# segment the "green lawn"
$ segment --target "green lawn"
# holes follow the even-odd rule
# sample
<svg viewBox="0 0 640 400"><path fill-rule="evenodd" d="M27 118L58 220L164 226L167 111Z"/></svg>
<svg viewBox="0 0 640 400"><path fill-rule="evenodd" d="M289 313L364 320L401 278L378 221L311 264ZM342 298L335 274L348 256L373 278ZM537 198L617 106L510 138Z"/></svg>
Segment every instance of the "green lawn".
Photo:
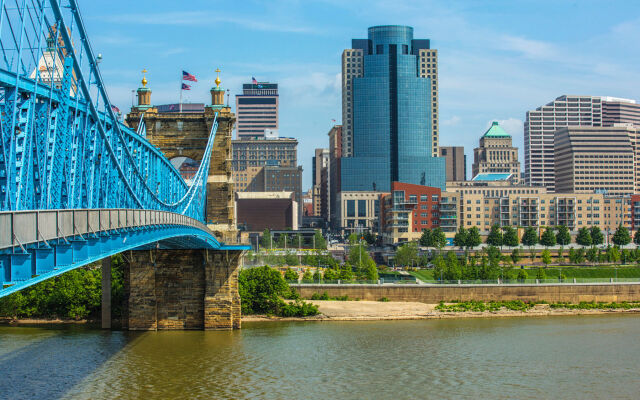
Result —
<svg viewBox="0 0 640 400"><path fill-rule="evenodd" d="M543 268L547 279L551 279L558 278L560 271L568 278L612 278L616 277L616 268L612 266L604 266L592 267L555 267ZM617 268L617 278L640 278L640 267L634 266L622 266ZM419 279L425 281L434 281L433 270L422 269L424 270L409 271L409 273ZM537 267L525 268L527 272L529 279L534 279L537 272ZM519 268L515 268L516 274Z"/></svg>

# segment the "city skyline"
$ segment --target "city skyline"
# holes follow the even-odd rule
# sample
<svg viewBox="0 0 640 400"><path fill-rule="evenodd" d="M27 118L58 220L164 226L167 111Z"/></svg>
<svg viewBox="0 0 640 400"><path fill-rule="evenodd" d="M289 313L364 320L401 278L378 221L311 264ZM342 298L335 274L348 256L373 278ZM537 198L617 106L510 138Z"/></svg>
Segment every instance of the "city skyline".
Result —
<svg viewBox="0 0 640 400"><path fill-rule="evenodd" d="M183 11L170 2L138 2L137 8L154 10L141 14L127 3L85 5L84 16L94 49L104 57L101 67L112 101L125 111L131 101L131 90L138 86L141 68L147 68L153 104L177 102L180 72L184 69L197 76L199 81L185 97L186 101L205 102L218 66L222 69L222 86L234 95L241 92L241 84L253 77L279 83L281 90L280 135L301 140L299 159L305 168L303 187L311 186L311 158L316 147L326 147L326 134L334 119L341 123L340 54L366 27L381 24L403 24L413 26L417 37L428 37L439 51L440 145L464 145L468 155L492 120L497 120L514 139L514 145L523 151L523 122L526 112L563 94L623 97L637 99L639 76L632 67L640 56L633 44L640 33L637 22L639 5L620 4L603 15L597 2L527 2L514 5L504 2L483 5L394 2L394 8L385 2L351 2L346 5L327 1L301 4L296 2L247 2L232 9L222 4L214 10L207 2L193 2L190 11ZM582 23L597 18L598 24Z"/></svg>

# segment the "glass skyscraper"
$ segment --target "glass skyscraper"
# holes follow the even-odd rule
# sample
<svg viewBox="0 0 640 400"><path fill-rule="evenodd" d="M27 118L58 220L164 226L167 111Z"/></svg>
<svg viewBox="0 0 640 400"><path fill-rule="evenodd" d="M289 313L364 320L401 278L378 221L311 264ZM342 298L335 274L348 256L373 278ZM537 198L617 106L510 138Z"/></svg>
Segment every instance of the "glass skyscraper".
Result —
<svg viewBox="0 0 640 400"><path fill-rule="evenodd" d="M444 190L446 178L444 158L433 156L437 149L437 138L434 139L434 126L433 103L436 99L432 78L422 74L425 50L429 48L429 40L413 40L413 28L404 26L377 26L368 29L368 39L353 39L352 46L362 58L357 69L360 73L350 78L349 96L343 102L352 119L352 131L349 140L352 150L348 156L342 159L341 191L390 191L392 181L437 187Z"/></svg>

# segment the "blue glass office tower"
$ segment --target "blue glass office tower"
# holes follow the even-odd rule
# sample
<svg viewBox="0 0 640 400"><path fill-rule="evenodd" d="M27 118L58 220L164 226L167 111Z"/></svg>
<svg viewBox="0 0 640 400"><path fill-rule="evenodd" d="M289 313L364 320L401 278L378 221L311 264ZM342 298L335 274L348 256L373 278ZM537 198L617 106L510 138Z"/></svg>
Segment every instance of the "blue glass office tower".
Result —
<svg viewBox="0 0 640 400"><path fill-rule="evenodd" d="M368 39L353 39L352 48L361 50L363 61L361 76L351 78L351 99L342 105L352 109L352 151L350 156L342 158L341 191L374 191L389 192L392 181L437 187L445 191L445 163L443 158L432 156L434 152L432 102L433 96L431 78L419 76L420 60L418 56L420 50L429 48L429 40L413 40L413 28L404 26L376 26L368 29Z"/></svg>

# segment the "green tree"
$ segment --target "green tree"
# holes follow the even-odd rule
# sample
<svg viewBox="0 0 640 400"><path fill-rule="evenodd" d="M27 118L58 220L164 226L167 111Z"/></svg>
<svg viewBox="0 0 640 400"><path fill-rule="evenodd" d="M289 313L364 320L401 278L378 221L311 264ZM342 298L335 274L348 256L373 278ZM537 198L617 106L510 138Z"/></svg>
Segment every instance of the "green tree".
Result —
<svg viewBox="0 0 640 400"><path fill-rule="evenodd" d="M611 247L611 246L607 248L606 254L609 262L615 263L619 261L620 259L620 252L616 246Z"/></svg>
<svg viewBox="0 0 640 400"><path fill-rule="evenodd" d="M280 248L290 248L291 246L291 241L287 234L280 234L276 242L277 242L277 247Z"/></svg>
<svg viewBox="0 0 640 400"><path fill-rule="evenodd" d="M350 233L348 237L348 242L350 245L354 245L360 241L360 236L356 233Z"/></svg>
<svg viewBox="0 0 640 400"><path fill-rule="evenodd" d="M620 224L613 236L612 241L615 245L620 246L624 246L630 243L631 242L631 238L628 229L624 227Z"/></svg>
<svg viewBox="0 0 640 400"><path fill-rule="evenodd" d="M437 248L439 252L446 244L446 237L443 231L439 227L432 230L432 236L433 246Z"/></svg>
<svg viewBox="0 0 640 400"><path fill-rule="evenodd" d="M432 233L431 229L427 228L422 230L422 234L419 240L420 245L426 247L433 247Z"/></svg>
<svg viewBox="0 0 640 400"><path fill-rule="evenodd" d="M411 266L417 263L418 259L418 248L415 242L411 242L402 245L397 249L395 259L396 264L402 266Z"/></svg>
<svg viewBox="0 0 640 400"><path fill-rule="evenodd" d="M545 265L546 266L551 263L552 260L550 251L548 249L544 249L541 254L541 257L542 261Z"/></svg>
<svg viewBox="0 0 640 400"><path fill-rule="evenodd" d="M256 313L260 314L273 313L278 307L281 301L281 297L286 295L289 291L289 287L282 276L278 271L267 266L241 270L238 278L239 284L239 292L242 300L241 305L243 314L252 314Z"/></svg>
<svg viewBox="0 0 640 400"><path fill-rule="evenodd" d="M434 266L433 271L433 275L434 279L438 280L442 280L449 279L445 275L445 271L447 268L447 266L443 258L439 253L434 259L433 262Z"/></svg>
<svg viewBox="0 0 640 400"><path fill-rule="evenodd" d="M592 247L593 248L589 248L586 252L586 259L591 262L594 263L598 261L598 251L596 248Z"/></svg>
<svg viewBox="0 0 640 400"><path fill-rule="evenodd" d="M376 266L376 265L373 259L369 258L366 263L363 267L361 271L361 277L366 280L371 281L377 281L379 278L378 272Z"/></svg>
<svg viewBox="0 0 640 400"><path fill-rule="evenodd" d="M518 248L514 248L512 251L511 255L511 259L514 264L518 262L521 258L520 252Z"/></svg>
<svg viewBox="0 0 640 400"><path fill-rule="evenodd" d="M292 248L302 248L304 245L304 241L301 234L297 233L293 238L291 245Z"/></svg>
<svg viewBox="0 0 640 400"><path fill-rule="evenodd" d="M321 270L320 269L316 269L313 275L313 281L316 282L321 282L323 278L323 275Z"/></svg>
<svg viewBox="0 0 640 400"><path fill-rule="evenodd" d="M633 241L636 246L640 246L640 227L639 227L634 236L634 240Z"/></svg>
<svg viewBox="0 0 640 400"><path fill-rule="evenodd" d="M570 263L575 264L577 264L576 253L575 249L574 248L570 248L569 250L569 254L568 256Z"/></svg>
<svg viewBox="0 0 640 400"><path fill-rule="evenodd" d="M537 279L541 280L546 279L546 274L545 272L542 268L538 268L537 271L536 275L536 279Z"/></svg>
<svg viewBox="0 0 640 400"><path fill-rule="evenodd" d="M590 234L592 242L591 245L594 246L602 245L604 242L604 235L598 226L594 226L590 228Z"/></svg>
<svg viewBox="0 0 640 400"><path fill-rule="evenodd" d="M321 249L323 250L327 248L326 240L325 239L322 235L322 234L320 230L316 230L314 234L314 239L315 249Z"/></svg>
<svg viewBox="0 0 640 400"><path fill-rule="evenodd" d="M525 269L520 269L518 273L517 278L518 281L523 282L527 279L528 279L528 275Z"/></svg>
<svg viewBox="0 0 640 400"><path fill-rule="evenodd" d="M529 247L531 255L531 260L534 261L535 256L533 248L538 242L538 234L535 227L527 227L524 232L522 238L522 244Z"/></svg>
<svg viewBox="0 0 640 400"><path fill-rule="evenodd" d="M472 226L467 232L467 247L470 248L474 248L482 244L482 240L481 238L479 229L475 226Z"/></svg>
<svg viewBox="0 0 640 400"><path fill-rule="evenodd" d="M452 251L448 251L445 262L446 266L446 279L451 280L457 280L462 279L462 271L457 255Z"/></svg>
<svg viewBox="0 0 640 400"><path fill-rule="evenodd" d="M577 244L582 245L580 246L586 247L591 246L592 242L590 231L587 227L583 227L579 229L579 230L575 240Z"/></svg>
<svg viewBox="0 0 640 400"><path fill-rule="evenodd" d="M501 229L503 229L503 244L507 246L514 247L519 245L519 240L517 232L513 227L509 226L505 226Z"/></svg>
<svg viewBox="0 0 640 400"><path fill-rule="evenodd" d="M284 274L284 279L287 281L298 281L298 273L292 269L288 267Z"/></svg>
<svg viewBox="0 0 640 400"><path fill-rule="evenodd" d="M556 242L556 237L553 231L553 228L549 227L547 228L546 228L540 239L540 243L546 247L548 247L555 246Z"/></svg>
<svg viewBox="0 0 640 400"><path fill-rule="evenodd" d="M468 234L466 229L465 228L461 226L458 231L455 235L453 241L454 245L461 248L466 247L467 247L468 238Z"/></svg>
<svg viewBox="0 0 640 400"><path fill-rule="evenodd" d="M326 269L325 272L324 277L325 281L335 281L339 279L339 271L335 270L337 269L330 268L328 269Z"/></svg>
<svg viewBox="0 0 640 400"><path fill-rule="evenodd" d="M566 226L562 225L561 225L557 227L557 232L556 237L557 243L563 246L569 245L571 242L571 236L569 230Z"/></svg>
<svg viewBox="0 0 640 400"><path fill-rule="evenodd" d="M346 282L353 281L354 277L353 270L350 264L346 263L343 267L340 268L339 273L339 279Z"/></svg>
<svg viewBox="0 0 640 400"><path fill-rule="evenodd" d="M305 283L312 283L313 281L313 274L312 274L310 269L308 268L307 268L304 273L302 277L302 282Z"/></svg>
<svg viewBox="0 0 640 400"><path fill-rule="evenodd" d="M493 246L502 246L503 242L502 232L499 226L500 225L494 224L491 228L486 240L486 244Z"/></svg>
<svg viewBox="0 0 640 400"><path fill-rule="evenodd" d="M272 238L271 234L269 229L265 229L262 234L261 241L261 246L265 249L270 249L273 247Z"/></svg>

